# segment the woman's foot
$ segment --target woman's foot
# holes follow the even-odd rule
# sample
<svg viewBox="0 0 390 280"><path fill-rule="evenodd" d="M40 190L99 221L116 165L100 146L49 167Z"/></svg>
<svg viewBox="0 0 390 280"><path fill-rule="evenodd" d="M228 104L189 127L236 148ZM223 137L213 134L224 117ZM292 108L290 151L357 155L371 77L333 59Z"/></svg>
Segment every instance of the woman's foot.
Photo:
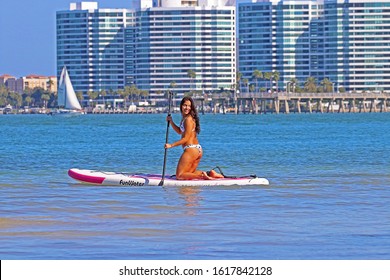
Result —
<svg viewBox="0 0 390 280"><path fill-rule="evenodd" d="M224 176L220 174L213 170L211 170L208 172L208 176L210 176L212 178L224 178Z"/></svg>
<svg viewBox="0 0 390 280"><path fill-rule="evenodd" d="M201 175L203 180L212 180L213 178L209 176L207 172L204 171L203 170Z"/></svg>

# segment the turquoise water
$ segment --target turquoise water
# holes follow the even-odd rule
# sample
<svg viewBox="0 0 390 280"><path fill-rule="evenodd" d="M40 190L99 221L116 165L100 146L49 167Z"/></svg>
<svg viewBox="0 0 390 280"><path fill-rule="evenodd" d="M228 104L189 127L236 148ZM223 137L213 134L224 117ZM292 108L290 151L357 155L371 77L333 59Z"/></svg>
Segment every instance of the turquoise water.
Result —
<svg viewBox="0 0 390 280"><path fill-rule="evenodd" d="M200 168L205 169L220 165L226 174L235 175L257 174L270 180L270 186L165 188L161 187L101 187L81 185L67 176L67 170L72 167L118 171L162 173L166 124L164 115L90 115L72 118L59 118L42 115L0 115L0 259L390 259L390 113L366 114L211 115L202 115L200 141L204 149L204 156ZM181 150L177 148L168 151L167 173L173 173ZM171 142L178 139L171 129L170 135ZM180 116L176 113L173 118L178 121Z"/></svg>

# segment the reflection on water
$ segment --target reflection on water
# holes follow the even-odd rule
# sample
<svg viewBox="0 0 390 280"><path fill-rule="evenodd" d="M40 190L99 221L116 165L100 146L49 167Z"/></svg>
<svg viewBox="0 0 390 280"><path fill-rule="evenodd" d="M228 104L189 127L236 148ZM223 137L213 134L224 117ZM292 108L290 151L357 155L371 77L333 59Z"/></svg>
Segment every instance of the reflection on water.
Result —
<svg viewBox="0 0 390 280"><path fill-rule="evenodd" d="M201 199L202 199L200 195L200 188L198 187L181 187L183 188L178 188L178 192L179 192L181 198L185 200L185 204L184 205L188 208L187 210L187 214L190 215L195 215L196 213L195 211L197 207L199 207Z"/></svg>

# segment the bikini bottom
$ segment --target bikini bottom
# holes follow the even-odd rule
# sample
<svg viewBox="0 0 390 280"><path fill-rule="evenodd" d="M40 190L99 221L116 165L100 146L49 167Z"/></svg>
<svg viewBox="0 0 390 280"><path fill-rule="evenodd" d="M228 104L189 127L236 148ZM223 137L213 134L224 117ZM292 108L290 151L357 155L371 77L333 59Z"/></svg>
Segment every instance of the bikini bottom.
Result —
<svg viewBox="0 0 390 280"><path fill-rule="evenodd" d="M200 155L202 153L202 149L201 145L197 144L189 144L191 145L187 145L183 147L183 151L184 151L188 148L194 148L198 149Z"/></svg>

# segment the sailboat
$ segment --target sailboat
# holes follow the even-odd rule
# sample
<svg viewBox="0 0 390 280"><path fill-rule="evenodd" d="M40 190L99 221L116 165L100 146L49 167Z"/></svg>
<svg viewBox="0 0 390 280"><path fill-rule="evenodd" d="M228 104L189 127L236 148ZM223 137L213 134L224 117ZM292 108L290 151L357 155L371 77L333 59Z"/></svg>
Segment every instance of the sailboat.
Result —
<svg viewBox="0 0 390 280"><path fill-rule="evenodd" d="M55 111L51 112L51 115L60 115L73 116L85 114L81 107L76 95L69 76L66 66L64 66L61 73L58 90L58 107Z"/></svg>

